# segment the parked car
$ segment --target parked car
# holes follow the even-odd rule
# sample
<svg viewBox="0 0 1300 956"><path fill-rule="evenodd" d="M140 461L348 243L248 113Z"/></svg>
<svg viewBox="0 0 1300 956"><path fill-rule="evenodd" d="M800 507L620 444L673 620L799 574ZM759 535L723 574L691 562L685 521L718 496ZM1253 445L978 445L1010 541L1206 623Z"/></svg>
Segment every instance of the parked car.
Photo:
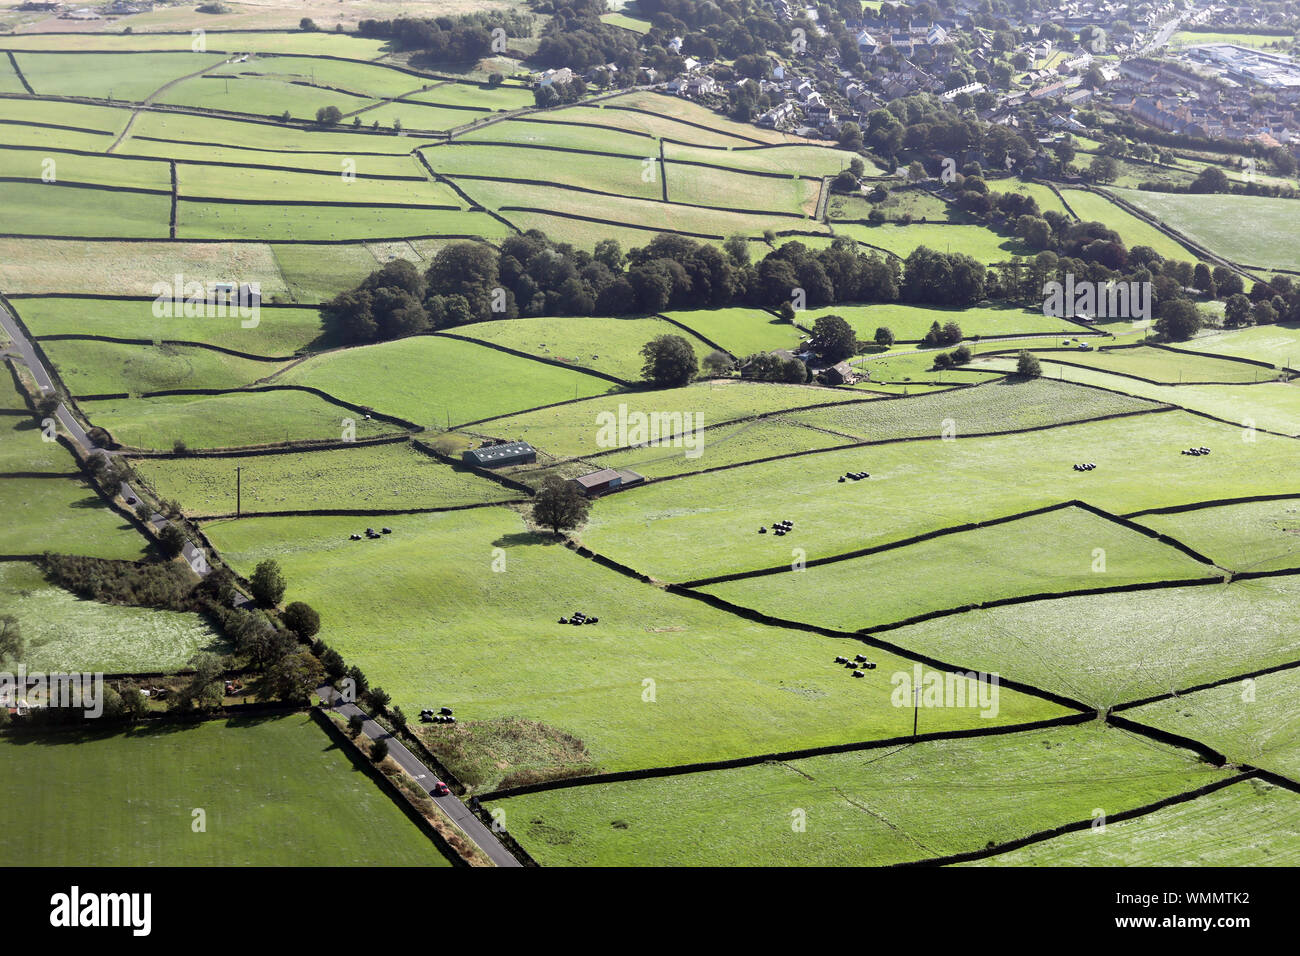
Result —
<svg viewBox="0 0 1300 956"><path fill-rule="evenodd" d="M435 782L432 791L433 795L438 796L447 796L450 792L449 787L443 782L439 780Z"/></svg>

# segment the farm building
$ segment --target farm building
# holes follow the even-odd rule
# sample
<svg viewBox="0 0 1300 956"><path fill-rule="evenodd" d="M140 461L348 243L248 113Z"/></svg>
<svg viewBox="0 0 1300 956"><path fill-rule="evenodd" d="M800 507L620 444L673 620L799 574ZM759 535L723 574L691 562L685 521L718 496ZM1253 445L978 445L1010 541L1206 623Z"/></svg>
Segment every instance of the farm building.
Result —
<svg viewBox="0 0 1300 956"><path fill-rule="evenodd" d="M467 464L484 468L495 468L523 464L530 464L536 462L536 451L529 443L520 441L483 446L463 452L462 459Z"/></svg>
<svg viewBox="0 0 1300 956"><path fill-rule="evenodd" d="M843 385L856 383L860 377L860 373L845 362L841 362L824 370L821 374L824 381L827 385Z"/></svg>
<svg viewBox="0 0 1300 956"><path fill-rule="evenodd" d="M586 496L593 497L620 488L645 481L644 477L637 473L629 470L619 470L609 468L586 474L573 479Z"/></svg>

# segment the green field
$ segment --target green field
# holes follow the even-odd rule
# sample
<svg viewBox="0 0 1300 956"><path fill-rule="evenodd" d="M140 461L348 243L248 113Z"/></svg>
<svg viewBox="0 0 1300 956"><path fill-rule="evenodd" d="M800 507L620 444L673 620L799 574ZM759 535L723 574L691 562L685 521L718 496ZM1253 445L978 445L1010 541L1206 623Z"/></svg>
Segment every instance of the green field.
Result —
<svg viewBox="0 0 1300 956"><path fill-rule="evenodd" d="M803 311L796 316L799 324L810 329L820 316L832 314L841 316L848 322L862 342L873 343L876 329L882 327L890 328L898 342L919 342L936 320L941 326L951 321L957 322L967 339L1017 335L1077 334L1081 331L1078 325L1043 315L1041 310L981 306L958 310L898 303L881 303L866 305L837 305Z"/></svg>
<svg viewBox="0 0 1300 956"><path fill-rule="evenodd" d="M1248 781L1136 818L1106 825L1104 833L1093 829L1071 833L980 861L984 866L1158 867L1179 866L1295 866L1300 860L1300 803L1295 794L1260 781Z"/></svg>
<svg viewBox="0 0 1300 956"><path fill-rule="evenodd" d="M297 384L321 389L334 397L435 428L487 418L518 410L604 393L616 387L608 381L576 370L565 369L506 354L480 345L438 336L419 336L386 343L320 355L291 368L277 379L277 384Z"/></svg>
<svg viewBox="0 0 1300 956"><path fill-rule="evenodd" d="M73 395L94 395L126 392L133 395L159 390L209 388L224 389L244 387L275 373L285 363L244 358L206 348L171 345L134 345L94 340L60 340L43 342L45 350Z"/></svg>
<svg viewBox="0 0 1300 956"><path fill-rule="evenodd" d="M639 351L648 342L661 335L677 335L688 339L700 361L712 351L712 347L660 318L548 317L527 317L514 319L475 323L457 329L456 333L480 341L488 342L566 364L601 372L631 382L641 380L644 360Z"/></svg>
<svg viewBox="0 0 1300 956"><path fill-rule="evenodd" d="M1005 379L986 383L976 389L968 389L792 413L789 420L832 431L855 440L872 442L911 438L953 437L1063 424L1112 415L1154 410L1160 407L1146 401L1050 380Z"/></svg>
<svg viewBox="0 0 1300 956"><path fill-rule="evenodd" d="M648 420L643 438L634 431L636 424L631 416L637 412L679 415L681 419L666 419L660 426L659 437L668 437L685 428L689 413L692 429L807 406L859 400L865 397L846 390L835 390L813 386L761 384L724 379L668 390L616 394L500 418L469 429L473 432L527 441L543 452L556 457L578 456L621 446L617 427L620 407L626 407L626 444L636 444L654 439ZM705 430L703 440L706 450L712 436ZM614 429L601 434L607 423Z"/></svg>
<svg viewBox="0 0 1300 956"><path fill-rule="evenodd" d="M983 610L909 626L889 633L890 640L915 652L961 660L965 666L1010 675L1099 707L1161 694L1300 659L1300 638L1297 634L1300 577L1288 576L1145 592L1139 601L1124 593L1063 598Z"/></svg>
<svg viewBox="0 0 1300 956"><path fill-rule="evenodd" d="M1164 515L1158 514L1142 515L1137 520L1145 526L1174 537L1214 560L1219 566L1238 572L1274 571L1300 567L1300 500L1283 500L1232 504Z"/></svg>
<svg viewBox="0 0 1300 956"><path fill-rule="evenodd" d="M1250 384L1265 382L1277 377L1276 371L1249 364L1143 346L1132 348L1096 349L1087 351L1075 350L1068 352L1040 352L1038 357L1045 362L1057 361L1089 367L1119 375L1140 377L1162 384L1177 385L1183 383L1227 383Z"/></svg>
<svg viewBox="0 0 1300 956"><path fill-rule="evenodd" d="M1253 196L1176 194L1129 190L1116 190L1117 194L1183 234L1227 258L1241 264L1264 268L1281 268L1294 270L1300 267L1300 259L1294 251L1294 228L1298 206L1293 200Z"/></svg>
<svg viewBox="0 0 1300 956"><path fill-rule="evenodd" d="M1185 343L1181 347L1216 355L1225 355L1267 362L1281 368L1295 368L1300 365L1300 328L1282 325L1265 325L1203 335Z"/></svg>
<svg viewBox="0 0 1300 956"><path fill-rule="evenodd" d="M0 182L0 204L6 209L6 232L38 236L80 236L92 238L166 238L168 231L169 197L161 194L119 193L104 189L83 189L60 183L25 182Z"/></svg>
<svg viewBox="0 0 1300 956"><path fill-rule="evenodd" d="M345 407L334 404L311 393L288 389L263 392L239 392L216 395L187 395L81 401L82 410L95 423L107 429L115 440L126 447L170 451L179 439L190 450L241 447L305 440L341 440L347 431L360 439L398 432L402 429L374 418L368 419Z"/></svg>
<svg viewBox="0 0 1300 956"><path fill-rule="evenodd" d="M187 512L196 515L227 514L235 512L235 468L242 469L242 508L245 513L292 510L435 508L518 499L521 495L496 483L443 464L403 443L370 447L344 448L309 452L211 458L143 459L134 462L137 472L162 497L179 500ZM366 527L365 519L353 519L358 531Z"/></svg>
<svg viewBox="0 0 1300 956"><path fill-rule="evenodd" d="M1138 533L1075 507L829 564L706 586L702 590L730 602L779 618L841 630L866 629L929 612L1004 598L1162 580L1221 576L1213 568ZM860 482L845 482L845 494L853 494Z"/></svg>
<svg viewBox="0 0 1300 956"><path fill-rule="evenodd" d="M1226 773L1198 763L1192 755L1089 724L1068 728L970 740L955 740L762 764L750 767L538 793L493 802L491 808L505 811L505 825L543 865L690 866L795 865L878 866L975 850L1090 817L1099 805L1116 813L1222 779Z"/></svg>
<svg viewBox="0 0 1300 956"><path fill-rule="evenodd" d="M787 561L791 547L804 547L810 560L898 540L923 532L1080 498L1100 508L1121 512L1223 497L1266 493L1289 481L1298 454L1291 440L1260 434L1254 443L1242 443L1237 429L1175 411L1124 419L1062 426L1046 436L1037 433L910 442L833 451L808 457L761 464L634 489L598 502L581 537L586 545L658 578L681 580L770 566ZM784 541L756 533L758 528L787 517L798 525ZM849 496L834 479L848 471L867 471L873 477ZM1215 451L1211 457L1183 456L1179 450L1204 444ZM1096 470L1080 474L1071 467L1078 462L1096 462Z"/></svg>
<svg viewBox="0 0 1300 956"><path fill-rule="evenodd" d="M668 316L710 341L715 342L740 359L754 353L779 349L795 350L807 336L797 327L762 309L747 307L732 307L719 309L670 312Z"/></svg>
<svg viewBox="0 0 1300 956"><path fill-rule="evenodd" d="M327 866L335 865L442 866L449 862L390 799L304 714L140 728L126 733L36 735L7 739L3 744L11 784L1 812L5 847L13 862L35 867L74 861L83 866ZM204 810L206 832L194 832L195 808ZM32 794L60 793L58 801L29 799Z"/></svg>
<svg viewBox="0 0 1300 956"><path fill-rule="evenodd" d="M0 607L17 618L26 645L23 659L28 671L130 673L180 670L196 652L230 653L230 646L197 614L146 608L109 605L83 599L47 581L37 566L28 563L0 563Z"/></svg>
<svg viewBox="0 0 1300 956"><path fill-rule="evenodd" d="M1170 236L1118 206L1101 194L1082 189L1061 189L1062 195L1076 215L1083 221L1099 221L1117 232L1128 248L1140 245L1148 246L1167 259L1189 261L1195 258L1191 252ZM1155 194L1143 193L1144 196Z"/></svg>
<svg viewBox="0 0 1300 956"><path fill-rule="evenodd" d="M145 556L146 541L126 519L112 511L81 478L5 478L0 484L0 509L7 517L0 529L0 555L37 555L47 551L78 554L94 557L139 560Z"/></svg>
<svg viewBox="0 0 1300 956"><path fill-rule="evenodd" d="M247 573L263 557L276 556L295 596L316 606L329 624L329 642L411 713L427 706L454 705L460 723L510 716L538 721L584 740L597 766L609 770L664 765L901 734L910 730L911 714L890 704L888 675L912 665L892 655L868 650L880 666L869 680L853 680L832 658L864 649L855 643L754 624L619 575L526 531L517 514L505 508L491 508L441 514L384 518L394 533L377 542L347 540L362 519L315 518L226 520L204 525L214 544L236 568ZM977 710L948 708L931 729L1018 722L1060 715L1060 707L1003 690L997 719L980 717ZM599 617L599 624L579 628L554 622L579 608Z"/></svg>
<svg viewBox="0 0 1300 956"><path fill-rule="evenodd" d="M104 300L53 297L15 301L15 306L31 333L38 338L52 335L80 334L154 341L182 341L216 345L257 356L284 357L307 347L321 334L320 312L313 308L259 308L254 326L250 317L241 318L236 309L228 309L226 316L155 315L154 300ZM166 283L169 294L173 283Z"/></svg>

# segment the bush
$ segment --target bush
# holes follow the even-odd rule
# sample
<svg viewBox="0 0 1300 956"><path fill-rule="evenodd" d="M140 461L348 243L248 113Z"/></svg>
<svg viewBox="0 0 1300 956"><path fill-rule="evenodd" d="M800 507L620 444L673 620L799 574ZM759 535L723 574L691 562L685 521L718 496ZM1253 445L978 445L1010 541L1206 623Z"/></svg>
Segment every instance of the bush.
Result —
<svg viewBox="0 0 1300 956"><path fill-rule="evenodd" d="M1032 378L1040 377L1042 372L1040 363L1037 357L1027 351L1023 350L1019 352L1017 362L1017 374L1023 377Z"/></svg>
<svg viewBox="0 0 1300 956"><path fill-rule="evenodd" d="M309 605L303 602L292 602L286 607L283 617L286 628L295 632L304 640L310 640L320 631L320 618L318 613Z"/></svg>
<svg viewBox="0 0 1300 956"><path fill-rule="evenodd" d="M371 750L371 759L373 763L380 764L388 756L389 748L388 744L386 740L378 740L373 743Z"/></svg>
<svg viewBox="0 0 1300 956"><path fill-rule="evenodd" d="M283 597L286 585L279 564L273 559L266 559L258 564L250 580L251 589L255 598L263 605L273 607L279 604Z"/></svg>
<svg viewBox="0 0 1300 956"><path fill-rule="evenodd" d="M698 372L698 362L694 350L686 340L680 336L670 334L657 337L646 344L640 351L645 360L642 372L643 376L660 388L672 388L688 385Z"/></svg>
<svg viewBox="0 0 1300 956"><path fill-rule="evenodd" d="M338 107L331 105L317 109L316 116L316 120L318 124L325 125L336 125L342 118L342 112Z"/></svg>
<svg viewBox="0 0 1300 956"><path fill-rule="evenodd" d="M181 554L188 540L178 526L174 523L169 523L160 530L158 537L158 546L164 557L171 559Z"/></svg>

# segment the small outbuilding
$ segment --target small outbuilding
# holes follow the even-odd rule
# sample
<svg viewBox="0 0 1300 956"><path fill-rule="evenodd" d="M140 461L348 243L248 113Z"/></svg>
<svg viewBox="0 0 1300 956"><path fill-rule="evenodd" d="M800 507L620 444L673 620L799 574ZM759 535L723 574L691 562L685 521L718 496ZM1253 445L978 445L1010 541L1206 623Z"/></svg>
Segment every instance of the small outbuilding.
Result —
<svg viewBox="0 0 1300 956"><path fill-rule="evenodd" d="M464 451L461 459L467 464L483 468L496 468L535 463L537 452L529 443L520 441L487 445Z"/></svg>
<svg viewBox="0 0 1300 956"><path fill-rule="evenodd" d="M849 365L844 361L825 369L821 374L825 384L834 386L843 385L850 385L859 381L859 374Z"/></svg>
<svg viewBox="0 0 1300 956"><path fill-rule="evenodd" d="M644 477L635 472L626 469L620 470L609 468L586 474L573 479L583 493L589 497L593 497L644 481Z"/></svg>

